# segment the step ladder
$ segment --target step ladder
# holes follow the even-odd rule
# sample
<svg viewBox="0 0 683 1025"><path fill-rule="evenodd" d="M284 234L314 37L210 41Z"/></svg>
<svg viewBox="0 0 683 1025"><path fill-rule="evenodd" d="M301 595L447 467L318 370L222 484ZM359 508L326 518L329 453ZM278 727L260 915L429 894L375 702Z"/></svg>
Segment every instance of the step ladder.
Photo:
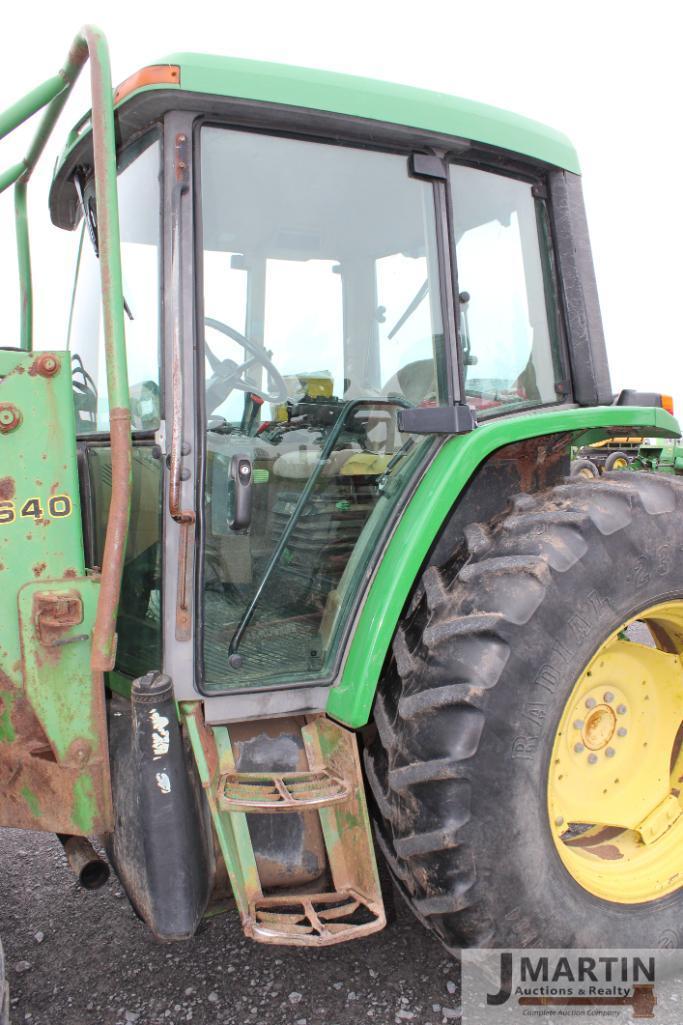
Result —
<svg viewBox="0 0 683 1025"><path fill-rule="evenodd" d="M204 723L200 702L180 706L207 797L221 850L228 870L245 934L261 943L324 946L359 938L383 929L386 921L372 841L355 734L322 715L310 716L300 730L309 770L283 773L238 772L228 726L208 726ZM330 892L276 892L264 893L249 830L248 815L312 812L319 816L332 886Z"/></svg>

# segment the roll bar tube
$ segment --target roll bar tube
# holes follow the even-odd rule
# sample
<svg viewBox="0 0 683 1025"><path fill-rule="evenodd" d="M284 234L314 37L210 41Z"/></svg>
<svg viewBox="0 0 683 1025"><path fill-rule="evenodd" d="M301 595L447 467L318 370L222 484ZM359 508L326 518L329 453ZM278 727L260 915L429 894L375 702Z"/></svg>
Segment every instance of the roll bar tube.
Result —
<svg viewBox="0 0 683 1025"><path fill-rule="evenodd" d="M21 302L21 349L33 351L32 288L26 193L29 180L78 77L89 58L92 104L91 116L100 255L100 269L112 459L112 490L101 571L101 583L92 642L91 666L94 671L107 671L113 669L115 657L116 622L129 520L132 480L131 420L126 358L117 185L113 93L108 45L102 31L92 26L85 26L75 38L62 69L0 115L0 140L40 110L46 108L24 159L0 176L0 192L15 184L15 215Z"/></svg>

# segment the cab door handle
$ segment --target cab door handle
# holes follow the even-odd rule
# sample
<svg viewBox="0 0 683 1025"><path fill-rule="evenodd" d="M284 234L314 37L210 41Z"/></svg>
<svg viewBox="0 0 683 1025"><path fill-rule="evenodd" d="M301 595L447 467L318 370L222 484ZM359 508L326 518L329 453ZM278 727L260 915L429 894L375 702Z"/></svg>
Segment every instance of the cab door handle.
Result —
<svg viewBox="0 0 683 1025"><path fill-rule="evenodd" d="M251 522L252 502L253 468L251 459L245 454L235 454L231 459L230 473L232 506L231 510L232 516L227 520L231 530L238 531L247 529Z"/></svg>

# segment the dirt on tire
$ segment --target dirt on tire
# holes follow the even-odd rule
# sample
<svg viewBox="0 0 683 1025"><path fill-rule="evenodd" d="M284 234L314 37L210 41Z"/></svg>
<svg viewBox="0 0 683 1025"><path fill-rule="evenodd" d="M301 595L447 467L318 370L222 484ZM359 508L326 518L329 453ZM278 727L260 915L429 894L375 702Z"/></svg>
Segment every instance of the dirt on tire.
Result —
<svg viewBox="0 0 683 1025"><path fill-rule="evenodd" d="M393 657L374 704L375 735L364 756L374 800L374 817L387 862L418 918L448 946L632 947L683 946L683 889L644 904L618 904L599 899L577 885L559 860L549 828L546 791L550 753L563 707L575 683L601 644L642 610L668 600L683 599L683 480L667 476L619 471L593 480L577 478L534 495L520 494L493 523L468 526L464 544L445 565L428 567L393 641Z"/></svg>

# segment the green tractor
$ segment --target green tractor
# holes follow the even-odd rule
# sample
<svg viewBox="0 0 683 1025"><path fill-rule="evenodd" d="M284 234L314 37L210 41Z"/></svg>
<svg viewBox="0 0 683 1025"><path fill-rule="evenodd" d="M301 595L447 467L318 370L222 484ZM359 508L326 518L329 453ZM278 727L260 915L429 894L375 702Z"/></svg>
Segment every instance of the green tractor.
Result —
<svg viewBox="0 0 683 1025"><path fill-rule="evenodd" d="M232 893L246 936L272 944L326 945L367 936L387 923L375 850L419 920L452 951L464 946L679 946L683 940L683 754L683 486L674 475L623 472L570 479L571 451L613 437L678 438L679 426L657 396L611 390L576 155L566 137L535 123L467 100L342 75L183 53L143 69L113 91L105 40L89 27L77 37L63 69L0 116L2 136L43 108L42 120L25 159L0 177L14 189L22 303L18 344L0 351L0 825L57 833L84 886L99 886L109 871L86 838L98 837L137 914L160 940L188 939L207 913ZM86 59L91 59L92 108L70 132L50 189L50 219L78 239L70 320L33 346L27 181Z"/></svg>

